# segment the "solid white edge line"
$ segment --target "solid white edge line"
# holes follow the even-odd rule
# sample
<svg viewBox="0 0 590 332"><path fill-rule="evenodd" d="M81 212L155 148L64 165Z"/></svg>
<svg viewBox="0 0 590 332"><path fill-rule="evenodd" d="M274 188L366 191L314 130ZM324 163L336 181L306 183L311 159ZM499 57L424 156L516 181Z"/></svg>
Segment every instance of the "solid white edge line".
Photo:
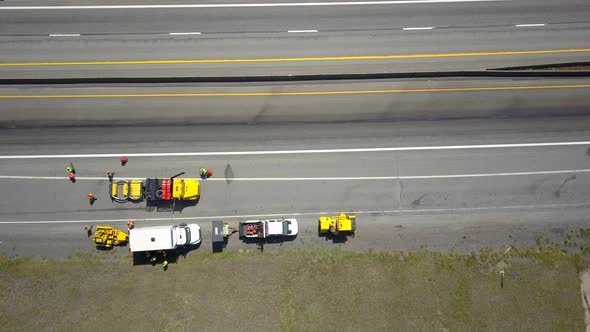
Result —
<svg viewBox="0 0 590 332"><path fill-rule="evenodd" d="M365 5L392 5L442 3L458 3L481 2L499 2L507 0L404 0L401 1L395 0L393 1L354 1L348 2L344 1L332 2L304 2L282 3L249 3L205 4L180 4L158 5L100 5L78 6L0 6L0 10L56 10L79 9L150 9L173 8L233 8L256 7L290 7L313 6L342 6Z"/></svg>
<svg viewBox="0 0 590 332"><path fill-rule="evenodd" d="M171 32L173 33L169 33L169 35L201 35L201 32Z"/></svg>
<svg viewBox="0 0 590 332"><path fill-rule="evenodd" d="M436 28L434 27L406 27L402 29L406 31L419 30L431 30Z"/></svg>
<svg viewBox="0 0 590 332"><path fill-rule="evenodd" d="M539 24L518 24L514 26L516 27L536 27L545 26L545 24L541 24L543 23Z"/></svg>
<svg viewBox="0 0 590 332"><path fill-rule="evenodd" d="M286 32L291 33L316 33L319 31L317 30L289 30Z"/></svg>
<svg viewBox="0 0 590 332"><path fill-rule="evenodd" d="M180 217L158 218L136 218L114 219L70 220L42 220L20 221L0 221L0 224L57 224L61 223L65 224L70 223L109 223L126 222L130 220L137 222L166 221L195 220L222 219L238 219L288 217L330 215L336 215L340 213L353 214L400 214L423 213L439 213L460 212L502 210L533 209L552 208L565 208L590 207L590 203L565 203L563 204L527 205L499 206L463 208L444 208L422 209L406 209L382 210L335 211L315 212L284 213L264 214L240 215L203 216L197 217Z"/></svg>
<svg viewBox="0 0 590 332"><path fill-rule="evenodd" d="M79 34L49 34L50 37L78 37L82 35Z"/></svg>
<svg viewBox="0 0 590 332"><path fill-rule="evenodd" d="M308 154L333 153L385 152L416 151L445 150L482 149L515 148L569 146L590 145L590 141L574 141L572 142L550 142L528 143L487 144L475 145L426 146L402 147L364 148L334 149L301 150L237 151L213 152L184 152L162 153L119 153L97 154L74 154L52 155L0 155L0 159L55 159L78 158L119 158L120 156L135 157L153 157L206 156L233 156L258 155Z"/></svg>
<svg viewBox="0 0 590 332"><path fill-rule="evenodd" d="M463 178L492 177L535 175L568 174L577 173L589 173L590 169L579 169L575 170L536 171L524 172L483 173L461 174L424 175L394 176L355 177L280 177L258 178L210 178L202 181L205 182L214 181L306 181L342 181L375 180L409 180L432 179ZM68 177L35 176L18 176L0 175L0 179L45 180L68 180ZM98 180L109 181L107 177L76 177L76 180ZM144 180L145 178L124 178L114 179L114 181L121 180Z"/></svg>

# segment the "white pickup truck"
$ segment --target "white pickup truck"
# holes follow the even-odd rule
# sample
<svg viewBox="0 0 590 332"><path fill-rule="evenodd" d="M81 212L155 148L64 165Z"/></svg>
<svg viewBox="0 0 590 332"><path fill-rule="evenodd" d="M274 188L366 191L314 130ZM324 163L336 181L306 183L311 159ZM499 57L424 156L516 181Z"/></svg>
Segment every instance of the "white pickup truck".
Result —
<svg viewBox="0 0 590 332"><path fill-rule="evenodd" d="M298 223L296 219L272 219L270 220L252 220L241 222L239 224L239 234L240 238L257 238L262 239L274 237L287 236L287 237L296 236L298 232Z"/></svg>
<svg viewBox="0 0 590 332"><path fill-rule="evenodd" d="M176 249L185 246L195 245L201 242L200 226L196 224L183 224L179 225L157 226L134 228L129 231L129 246L131 252L160 251Z"/></svg>

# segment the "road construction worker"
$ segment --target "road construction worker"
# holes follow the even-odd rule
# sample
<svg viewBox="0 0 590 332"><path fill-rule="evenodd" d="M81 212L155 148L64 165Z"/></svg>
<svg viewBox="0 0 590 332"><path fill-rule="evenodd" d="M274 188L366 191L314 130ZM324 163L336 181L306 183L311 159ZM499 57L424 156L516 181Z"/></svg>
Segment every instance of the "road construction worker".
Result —
<svg viewBox="0 0 590 332"><path fill-rule="evenodd" d="M73 173L69 173L69 179L71 182L75 182L75 174Z"/></svg>
<svg viewBox="0 0 590 332"><path fill-rule="evenodd" d="M201 178L204 179L207 177L207 169L203 168L199 168L201 169L199 170Z"/></svg>
<svg viewBox="0 0 590 332"><path fill-rule="evenodd" d="M70 174L75 174L75 169L72 163L70 162L68 166L67 165L66 169L69 175Z"/></svg>
<svg viewBox="0 0 590 332"><path fill-rule="evenodd" d="M134 221L128 221L127 226L128 224L128 230L130 230L134 228Z"/></svg>
<svg viewBox="0 0 590 332"><path fill-rule="evenodd" d="M87 235L89 238L92 234L92 225L88 225L83 228L87 231Z"/></svg>
<svg viewBox="0 0 590 332"><path fill-rule="evenodd" d="M206 178L209 178L213 175L213 171L210 169L206 169Z"/></svg>
<svg viewBox="0 0 590 332"><path fill-rule="evenodd" d="M168 265L168 261L165 259L162 264L164 269L165 270L166 270Z"/></svg>
<svg viewBox="0 0 590 332"><path fill-rule="evenodd" d="M156 255L153 255L152 257L151 255L150 262L155 263L157 259Z"/></svg>
<svg viewBox="0 0 590 332"><path fill-rule="evenodd" d="M93 193L89 193L87 196L91 204L94 202L95 198L94 194Z"/></svg>
<svg viewBox="0 0 590 332"><path fill-rule="evenodd" d="M124 165L128 162L128 158L125 156L121 156L120 159L121 165L124 166L126 166Z"/></svg>
<svg viewBox="0 0 590 332"><path fill-rule="evenodd" d="M107 174L106 172L108 178L109 178L110 183L111 182L113 181L114 173L113 171L109 170L108 172L107 170Z"/></svg>

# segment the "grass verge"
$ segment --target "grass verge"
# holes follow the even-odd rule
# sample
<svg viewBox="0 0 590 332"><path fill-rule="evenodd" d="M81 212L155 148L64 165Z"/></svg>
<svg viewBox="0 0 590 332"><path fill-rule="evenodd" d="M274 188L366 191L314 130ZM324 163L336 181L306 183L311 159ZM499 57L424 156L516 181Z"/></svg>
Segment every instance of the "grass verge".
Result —
<svg viewBox="0 0 590 332"><path fill-rule="evenodd" d="M328 331L393 330L447 330L580 331L585 329L578 274L582 266L581 254L565 255L561 250L545 247L523 251L513 250L506 254L485 251L468 255L446 254L423 251L412 253L350 252L336 249L271 253L235 252L216 254L194 252L165 271L159 266L132 266L130 259L106 253L75 255L65 261L0 258L0 324L3 330L67 330L86 331L103 329L181 331L206 330L213 331L240 330ZM505 270L504 288L500 287L499 270Z"/></svg>

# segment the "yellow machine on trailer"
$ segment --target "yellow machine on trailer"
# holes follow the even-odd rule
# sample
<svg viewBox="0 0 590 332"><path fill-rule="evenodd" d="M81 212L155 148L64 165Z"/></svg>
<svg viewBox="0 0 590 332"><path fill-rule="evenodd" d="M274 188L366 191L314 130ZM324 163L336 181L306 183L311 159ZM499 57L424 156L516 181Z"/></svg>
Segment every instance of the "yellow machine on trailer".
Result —
<svg viewBox="0 0 590 332"><path fill-rule="evenodd" d="M353 237L355 236L356 226L356 216L342 213L337 216L321 216L319 219L319 225L318 230L320 234L326 234L330 233L336 236L343 235L350 235Z"/></svg>
<svg viewBox="0 0 590 332"><path fill-rule="evenodd" d="M125 244L128 240L128 234L123 231L117 229L112 226L101 226L97 226L92 238L94 242L97 247L109 248L120 245Z"/></svg>

